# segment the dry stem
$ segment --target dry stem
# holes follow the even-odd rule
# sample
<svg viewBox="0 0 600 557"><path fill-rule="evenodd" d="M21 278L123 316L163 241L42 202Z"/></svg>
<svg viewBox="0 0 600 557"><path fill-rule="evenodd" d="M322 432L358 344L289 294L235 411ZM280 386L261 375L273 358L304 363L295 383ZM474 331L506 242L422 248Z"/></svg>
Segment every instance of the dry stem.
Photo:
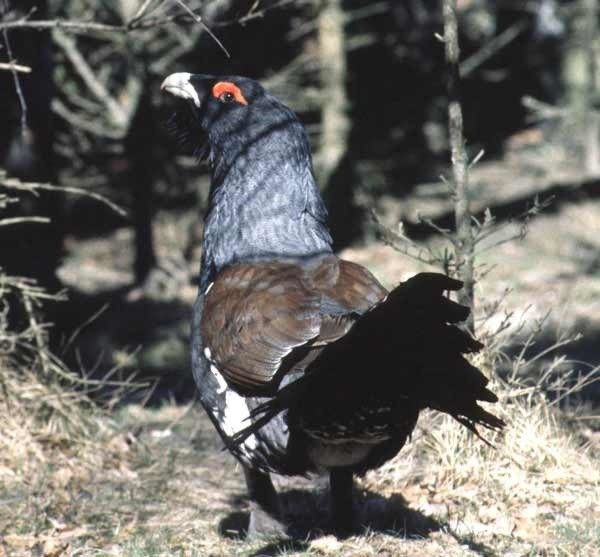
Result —
<svg viewBox="0 0 600 557"><path fill-rule="evenodd" d="M463 134L463 122L460 92L460 73L459 69L460 53L458 41L458 32L456 0L444 0L443 8L444 18L444 38L448 77L447 76L448 116L452 163L457 245L455 249L457 269L464 286L458 295L459 302L471 308L471 313L467 325L470 330L474 332L474 252L475 244L471 221L471 213L469 205L468 161Z"/></svg>

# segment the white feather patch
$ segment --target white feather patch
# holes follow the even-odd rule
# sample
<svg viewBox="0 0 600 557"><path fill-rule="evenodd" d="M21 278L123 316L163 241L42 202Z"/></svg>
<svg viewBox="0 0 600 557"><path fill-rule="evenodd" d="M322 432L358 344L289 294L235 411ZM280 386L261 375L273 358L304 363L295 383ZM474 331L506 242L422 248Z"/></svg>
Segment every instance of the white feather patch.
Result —
<svg viewBox="0 0 600 557"><path fill-rule="evenodd" d="M211 365L210 370L213 375L216 379L218 383L217 394L223 394L227 389L227 385L226 381L223 376L215 365Z"/></svg>
<svg viewBox="0 0 600 557"><path fill-rule="evenodd" d="M231 437L250 424L250 413L245 398L240 395L228 387L225 379L216 366L211 365L209 369L218 382L217 394L221 394L225 393L225 405L223 411L223 418L221 422L221 427L226 434ZM254 434L248 437L240 447L245 451L250 452L255 450L258 443Z"/></svg>
<svg viewBox="0 0 600 557"><path fill-rule="evenodd" d="M249 410L245 399L234 391L229 388L226 393L226 398L224 428L228 435L231 436L251 424ZM257 446L257 440L254 435L250 435L243 443L243 449L253 451Z"/></svg>

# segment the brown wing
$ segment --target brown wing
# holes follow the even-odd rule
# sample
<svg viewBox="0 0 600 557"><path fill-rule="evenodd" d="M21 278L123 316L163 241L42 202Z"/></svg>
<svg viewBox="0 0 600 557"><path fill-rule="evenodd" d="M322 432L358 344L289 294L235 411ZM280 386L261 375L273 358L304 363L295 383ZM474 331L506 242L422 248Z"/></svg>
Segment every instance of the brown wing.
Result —
<svg viewBox="0 0 600 557"><path fill-rule="evenodd" d="M201 332L206 354L230 383L244 389L257 389L270 383L276 375L284 357L294 349L305 344L318 335L320 326L319 303L319 294L308 289L296 267L291 264L262 262L236 265L221 272L205 297L201 326Z"/></svg>
<svg viewBox="0 0 600 557"><path fill-rule="evenodd" d="M386 296L387 292L370 272L360 265L331 256L324 259L321 265L316 268L311 278L316 289L320 292L321 300L321 314L322 318L320 333L314 344L323 346L338 339L348 331L359 316L379 302ZM335 275L327 274L324 270L332 267L336 269Z"/></svg>
<svg viewBox="0 0 600 557"><path fill-rule="evenodd" d="M275 391L282 377L291 369L303 369L314 359L323 346L338 339L348 331L358 316L385 296L386 291L366 269L333 256L327 256L303 263L261 262L235 265L221 272L205 296L201 326L201 332L206 356L232 386L247 395L269 394Z"/></svg>

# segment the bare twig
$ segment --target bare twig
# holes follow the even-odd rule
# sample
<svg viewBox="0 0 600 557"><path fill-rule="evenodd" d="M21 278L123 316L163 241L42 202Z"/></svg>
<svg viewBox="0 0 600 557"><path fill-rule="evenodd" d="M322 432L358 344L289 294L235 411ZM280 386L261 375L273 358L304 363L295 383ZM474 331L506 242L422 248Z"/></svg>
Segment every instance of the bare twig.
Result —
<svg viewBox="0 0 600 557"><path fill-rule="evenodd" d="M122 128L126 127L127 123L128 117L122 106L111 96L104 84L100 81L91 68L78 49L74 39L57 28L53 30L53 38L55 42L63 51L85 84L94 96L105 106L108 111L110 121L117 127Z"/></svg>
<svg viewBox="0 0 600 557"><path fill-rule="evenodd" d="M73 126L82 130L101 137L118 140L123 139L126 129L116 129L110 128L106 125L102 125L95 121L87 119L75 112L71 111L58 98L53 98L51 106L52 110L67 122Z"/></svg>
<svg viewBox="0 0 600 557"><path fill-rule="evenodd" d="M244 16L233 19L211 23L212 28L216 28L225 27L233 25L244 25L253 20L262 18L269 12L291 5L300 6L306 4L312 4L312 0L281 0L281 1L259 10L254 7L252 7L248 13Z"/></svg>
<svg viewBox="0 0 600 557"><path fill-rule="evenodd" d="M468 77L473 71L479 67L499 51L509 44L527 28L527 23L524 18L509 27L485 44L482 48L460 63L460 77Z"/></svg>
<svg viewBox="0 0 600 557"><path fill-rule="evenodd" d="M77 337L79 336L82 330L95 321L108 309L109 305L110 304L106 303L90 317L77 327L69 337L65 343L62 347L60 354L62 358L69 350L72 346Z"/></svg>
<svg viewBox="0 0 600 557"><path fill-rule="evenodd" d="M40 190L47 191L62 192L89 197L98 201L106 205L122 217L128 217L128 212L107 198L100 194L75 187L70 187L58 186L46 183L23 182L15 178L8 178L0 173L0 187L4 187L15 190L28 191L33 191ZM26 217L29 219L38 219L41 217ZM38 220L37 222L42 222Z"/></svg>
<svg viewBox="0 0 600 557"><path fill-rule="evenodd" d="M0 22L0 31L16 29L34 29L38 30L51 29L61 29L74 32L87 33L126 33L131 30L126 26L105 24L92 21L79 21L67 20L59 18L52 20L29 20L25 18L21 18L17 20Z"/></svg>
<svg viewBox="0 0 600 557"><path fill-rule="evenodd" d="M431 219L421 216L423 215L418 214L417 219L419 223L425 224L437 232L452 244L456 246L458 245L458 239L453 234L451 230L443 228L438 225Z"/></svg>
<svg viewBox="0 0 600 557"><path fill-rule="evenodd" d="M0 226L11 226L16 224L31 223L39 223L46 224L50 222L50 219L46 217L34 216L30 216L26 217L18 217L6 218L0 219Z"/></svg>
<svg viewBox="0 0 600 557"><path fill-rule="evenodd" d="M27 132L28 127L27 120L27 104L22 90L19 76L17 71L13 66L10 70L12 74L16 92L21 110L21 119L20 123L21 127L21 132L24 136ZM14 59L7 29L3 29L2 32L5 45L9 61L9 63ZM8 7L5 0L4 0L1 12L3 14L8 11Z"/></svg>
<svg viewBox="0 0 600 557"><path fill-rule="evenodd" d="M135 24L145 16L149 6L153 0L144 0L136 12L131 19L128 24L130 26Z"/></svg>
<svg viewBox="0 0 600 557"><path fill-rule="evenodd" d="M116 25L100 23L93 21L70 20L59 18L48 20L31 20L26 16L15 20L0 22L0 31L16 29L34 29L38 30L51 29L59 29L79 34L126 34L136 31L141 31L157 27L161 27L170 23L186 24L197 23L195 18L186 13L167 16L148 17L147 13L143 18L134 18L128 23L124 25ZM298 4L298 0L284 0L260 10L253 10L244 16L232 19L211 23L211 27L216 28L228 27L234 25L243 25L253 20L264 17L266 13L293 4Z"/></svg>
<svg viewBox="0 0 600 557"><path fill-rule="evenodd" d="M9 63L0 63L0 70L7 71L5 70L23 73L31 73L32 70L31 67L18 64L11 62Z"/></svg>
<svg viewBox="0 0 600 557"><path fill-rule="evenodd" d="M563 118L569 114L569 109L554 106L529 96L524 96L521 101L522 105L531 111L535 115L537 120Z"/></svg>
<svg viewBox="0 0 600 557"><path fill-rule="evenodd" d="M47 353L46 349L47 345L47 338L43 327L38 323L36 313L31 298L27 296L23 296L23 304L28 316L30 328L33 333L35 343L44 375L48 376L49 365Z"/></svg>
<svg viewBox="0 0 600 557"><path fill-rule="evenodd" d="M417 261L430 265L438 265L441 259L435 255L431 250L420 246L415 242L406 236L403 229L402 222L399 223L397 232L382 223L375 211L371 208L370 214L376 226L382 241L393 248L397 251Z"/></svg>
<svg viewBox="0 0 600 557"><path fill-rule="evenodd" d="M475 244L479 244L484 240L496 234L503 229L512 224L516 221L520 223L518 232L497 242L495 242L484 248L476 250L478 254L504 243L519 239L523 239L527 233L529 223L532 218L551 205L554 198L551 196L541 202L536 195L534 199L533 205L518 215L498 224L488 207L485 212L485 219L483 223L476 222L477 226L475 231L474 238Z"/></svg>
<svg viewBox="0 0 600 557"><path fill-rule="evenodd" d="M195 22L200 24L217 44L229 59L231 57L228 51L222 43L211 30L202 20L201 16L192 11L182 0L173 0L178 4L193 18Z"/></svg>

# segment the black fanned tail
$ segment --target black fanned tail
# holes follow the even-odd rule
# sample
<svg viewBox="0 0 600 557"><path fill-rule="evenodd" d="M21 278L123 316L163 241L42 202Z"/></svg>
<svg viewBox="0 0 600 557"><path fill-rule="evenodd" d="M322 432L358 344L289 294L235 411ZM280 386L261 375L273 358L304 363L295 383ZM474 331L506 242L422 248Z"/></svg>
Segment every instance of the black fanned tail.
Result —
<svg viewBox="0 0 600 557"><path fill-rule="evenodd" d="M374 416L381 409L389 409L390 431L400 426L406 408L424 409L429 407L448 414L481 438L476 426L498 431L504 427L504 421L483 409L478 401L496 402L498 397L487 388L488 379L464 358L464 354L477 352L483 345L456 325L468 318L469 309L443 296L445 291L461 289L462 283L440 274L423 272L395 288L386 299L364 314L344 337L326 347L300 379L280 389L275 396L254 409L249 416L253 422L230 439L233 444L239 444L281 412L287 409L297 425L308 424L316 430L327 432L329 422L342 424L355 411Z"/></svg>

